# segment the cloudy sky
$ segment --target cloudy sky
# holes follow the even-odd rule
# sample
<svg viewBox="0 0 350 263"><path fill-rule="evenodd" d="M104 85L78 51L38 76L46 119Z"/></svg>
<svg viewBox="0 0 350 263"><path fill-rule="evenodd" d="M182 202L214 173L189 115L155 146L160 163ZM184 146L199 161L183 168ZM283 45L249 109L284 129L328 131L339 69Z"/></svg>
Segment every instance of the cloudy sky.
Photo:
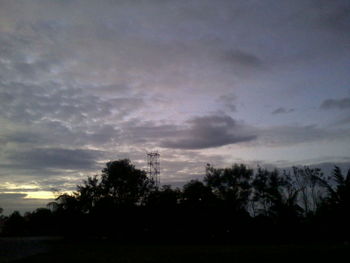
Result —
<svg viewBox="0 0 350 263"><path fill-rule="evenodd" d="M52 191L61 192L74 190L76 184L88 175L99 173L107 161L127 157L140 168L145 167L146 151L159 150L161 155L161 179L163 183L177 184L203 175L206 162L220 167L239 162L255 165L286 167L297 164L304 165L327 163L341 163L350 167L350 2L346 0L221 0L150 0L146 1L114 0L107 1L73 0L0 0L0 205L8 213L15 209L25 211L43 205L53 196Z"/></svg>

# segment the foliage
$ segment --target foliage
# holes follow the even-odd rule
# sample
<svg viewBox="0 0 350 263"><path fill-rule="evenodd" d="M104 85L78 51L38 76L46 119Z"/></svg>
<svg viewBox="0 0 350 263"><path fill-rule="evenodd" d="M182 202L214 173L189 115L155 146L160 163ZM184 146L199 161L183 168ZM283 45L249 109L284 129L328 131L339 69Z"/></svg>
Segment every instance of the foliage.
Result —
<svg viewBox="0 0 350 263"><path fill-rule="evenodd" d="M55 201L48 204L48 208L38 209L23 216L16 212L7 217L2 216L3 234L10 235L48 235L61 234L72 237L94 236L109 237L122 241L141 240L163 240L223 242L293 242L299 240L346 240L350 234L349 224L350 198L350 169L345 177L339 168L335 167L333 172L329 177L325 177L320 169L305 167L295 167L290 171L269 170L258 167L255 171L243 164L236 164L227 168L216 168L208 163L203 180L191 180L179 188L172 188L169 184L158 188L143 170L136 169L128 159L107 162L101 174L89 177L71 194L60 194Z"/></svg>
<svg viewBox="0 0 350 263"><path fill-rule="evenodd" d="M121 206L129 206L139 204L143 204L146 197L149 193L154 187L154 183L152 179L148 178L145 171L137 169L131 164L130 160L125 159L107 163L105 168L102 171L101 180L98 191L101 191L102 198L111 198L116 205Z"/></svg>
<svg viewBox="0 0 350 263"><path fill-rule="evenodd" d="M248 203L251 192L251 181L253 173L253 170L242 164L238 165L236 164L229 168L215 168L208 164L206 168L206 174L204 180L208 187L210 187L215 195L227 205L237 211L245 209Z"/></svg>

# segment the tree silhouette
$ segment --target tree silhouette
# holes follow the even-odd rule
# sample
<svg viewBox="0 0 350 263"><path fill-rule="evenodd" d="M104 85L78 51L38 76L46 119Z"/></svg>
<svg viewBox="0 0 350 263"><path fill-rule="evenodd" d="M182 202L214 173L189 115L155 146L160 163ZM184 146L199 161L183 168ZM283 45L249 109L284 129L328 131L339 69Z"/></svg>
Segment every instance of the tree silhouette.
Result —
<svg viewBox="0 0 350 263"><path fill-rule="evenodd" d="M292 178L293 176L293 182L295 186L300 194L300 202L303 208L305 215L310 215L316 212L321 201L323 193L320 188L323 185L320 185L320 181L323 177L323 174L320 169L316 168L311 168L306 166L302 168L300 167L293 167Z"/></svg>
<svg viewBox="0 0 350 263"><path fill-rule="evenodd" d="M215 168L208 163L204 180L192 180L184 184L181 190L167 185L158 188L143 170L136 169L128 159L108 162L100 175L89 177L77 186L77 190L71 194L66 193L58 196L55 201L48 204L48 209L39 209L21 216L17 211L6 217L2 216L3 233L9 235L39 235L56 234L72 237L107 237L122 241L143 240L185 241L232 242L238 243L247 242L292 242L304 240L345 241L350 235L349 221L350 223L350 170L344 176L339 167L335 167L330 177L325 177L320 169L306 167L280 172L276 170L269 171L260 167L255 171L242 164L235 164L228 168Z"/></svg>
<svg viewBox="0 0 350 263"><path fill-rule="evenodd" d="M236 211L240 211L245 210L248 203L251 192L251 179L254 171L243 164L238 165L236 164L229 168L215 168L208 164L206 168L206 174L204 180L207 185L211 188L214 194L228 206L232 208Z"/></svg>
<svg viewBox="0 0 350 263"><path fill-rule="evenodd" d="M328 209L335 210L342 213L348 217L349 216L350 202L350 168L346 176L343 175L342 172L338 166L335 166L331 177L331 181L328 181L322 178L318 178L321 184L326 188L328 192L328 196L324 199L324 203L323 205L328 207Z"/></svg>
<svg viewBox="0 0 350 263"><path fill-rule="evenodd" d="M6 223L4 229L4 233L11 235L25 235L26 233L26 229L25 220L23 216L17 211L15 211L6 219Z"/></svg>
<svg viewBox="0 0 350 263"><path fill-rule="evenodd" d="M292 181L289 175L285 171L282 176L281 176L277 170L269 171L259 167L252 183L254 191L253 192L253 200L255 203L256 212L265 216L279 220L285 221L298 220L296 219L302 215L303 210L298 203L298 197L299 191Z"/></svg>
<svg viewBox="0 0 350 263"><path fill-rule="evenodd" d="M99 180L97 175L96 175L92 177L88 177L87 180L84 180L82 185L78 185L77 188L77 197L79 201L80 205L81 208L84 213L91 213L103 196L102 193L102 188L100 184L100 180Z"/></svg>
<svg viewBox="0 0 350 263"><path fill-rule="evenodd" d="M213 193L211 188L200 181L196 180L192 180L183 186L182 199L181 201L184 205L192 207L202 207L207 206L212 204L215 199L215 195Z"/></svg>
<svg viewBox="0 0 350 263"><path fill-rule="evenodd" d="M161 208L172 209L176 207L179 201L181 193L179 189L172 189L170 185L164 185L159 189L155 189L149 193L146 203L147 207L157 208Z"/></svg>
<svg viewBox="0 0 350 263"><path fill-rule="evenodd" d="M128 159L127 159L108 162L105 168L102 170L101 181L99 185L100 189L96 190L101 192L101 196L104 198L108 198L112 199L114 204L118 206L132 206L138 204L143 204L145 201L147 196L150 192L154 188L155 184L153 180L147 176L146 172L135 168Z"/></svg>

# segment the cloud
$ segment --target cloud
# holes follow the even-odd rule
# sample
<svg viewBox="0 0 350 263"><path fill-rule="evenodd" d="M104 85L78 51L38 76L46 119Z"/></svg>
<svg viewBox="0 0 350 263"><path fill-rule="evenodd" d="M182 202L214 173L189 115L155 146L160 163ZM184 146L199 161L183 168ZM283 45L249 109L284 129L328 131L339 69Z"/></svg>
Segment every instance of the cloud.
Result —
<svg viewBox="0 0 350 263"><path fill-rule="evenodd" d="M127 155L141 165L144 161L144 149L162 148L166 151L177 152L173 162L169 159L163 162L166 176L185 180L186 175L201 173L194 168L213 153L227 154L220 147L235 144L242 148L258 144L263 148L275 147L344 138L347 129L335 131L309 124L315 122L303 114L299 125L281 125L276 117L270 125L271 112L260 110L263 105L271 105L284 99L286 93L294 95L289 98L301 109L310 103L308 98L317 92L321 96L333 86L336 95L347 80L349 33L349 0L275 1L157 1L54 1L3 1L0 10L0 149L1 177L11 181L34 179L45 189L61 184L63 189L71 189L80 178L100 166L99 161L106 158L123 158ZM289 113L292 109L279 107L273 114ZM327 108L341 109L348 106L333 106ZM255 148L251 148L251 155L255 156ZM199 157L195 153L208 153Z"/></svg>
<svg viewBox="0 0 350 263"><path fill-rule="evenodd" d="M331 4L327 1L326 0L322 0L318 4L322 6L327 6L327 8L321 8L320 10L321 16L319 22L320 20L320 25L327 29L340 33L347 32L350 24L350 5L348 1L344 0L338 0Z"/></svg>
<svg viewBox="0 0 350 263"><path fill-rule="evenodd" d="M329 129L321 128L316 125L281 125L277 126L273 126L264 128L255 128L258 135L258 139L256 143L264 146L269 147L294 146L299 144L317 142L326 142L338 140L346 140L350 139L349 133L350 135L349 129ZM254 145L255 141L251 144Z"/></svg>
<svg viewBox="0 0 350 263"><path fill-rule="evenodd" d="M24 151L19 150L15 152L11 152L6 155L6 159L10 161L10 164L6 165L0 165L2 167L18 169L47 169L74 170L78 170L97 169L97 160L103 156L103 152L94 150L76 149L43 148L33 148L35 149L23 150Z"/></svg>
<svg viewBox="0 0 350 263"><path fill-rule="evenodd" d="M186 123L188 127L179 129L175 137L173 138L165 139L161 144L161 146L169 148L192 149L200 149L216 147L236 143L251 141L255 139L257 135L246 133L247 129L244 125L239 123L230 117L228 116L214 116L209 116L197 117L187 121Z"/></svg>
<svg viewBox="0 0 350 263"><path fill-rule="evenodd" d="M226 109L231 112L236 112L237 110L236 102L237 100L237 96L231 93L223 95L218 98L218 101L223 104Z"/></svg>
<svg viewBox="0 0 350 263"><path fill-rule="evenodd" d="M0 196L1 199L10 199L15 198L15 199L19 198L23 198L26 197L26 194L18 193L1 193Z"/></svg>
<svg viewBox="0 0 350 263"><path fill-rule="evenodd" d="M320 108L324 110L337 109L341 110L350 109L350 98L344 98L340 99L330 99L324 100L320 106Z"/></svg>
<svg viewBox="0 0 350 263"><path fill-rule="evenodd" d="M26 199L27 195L28 194L13 193L3 194L5 193L0 193L0 202L1 206L4 210L4 215L8 215L11 213L15 210L16 210L22 213L22 214L28 211L31 211L40 207L46 207L47 202L54 201L51 199Z"/></svg>
<svg viewBox="0 0 350 263"><path fill-rule="evenodd" d="M151 121L147 122L143 122L137 119L125 123L122 127L123 131L124 131L120 138L131 143L139 143L143 144L147 143L155 146L168 148L187 149L203 149L217 147L230 144L250 141L256 138L255 134L244 124L237 121L226 115L222 114L223 115L210 115L191 118L183 123L179 124L158 124Z"/></svg>
<svg viewBox="0 0 350 263"><path fill-rule="evenodd" d="M255 68L259 68L261 67L263 63L261 59L254 55L250 53L242 51L243 50L231 50L229 51L223 52L223 60L227 60L226 61L231 63L234 65L238 66Z"/></svg>
<svg viewBox="0 0 350 263"><path fill-rule="evenodd" d="M272 114L281 114L290 113L294 111L294 109L287 109L283 107L280 107L278 108L273 111L272 110Z"/></svg>

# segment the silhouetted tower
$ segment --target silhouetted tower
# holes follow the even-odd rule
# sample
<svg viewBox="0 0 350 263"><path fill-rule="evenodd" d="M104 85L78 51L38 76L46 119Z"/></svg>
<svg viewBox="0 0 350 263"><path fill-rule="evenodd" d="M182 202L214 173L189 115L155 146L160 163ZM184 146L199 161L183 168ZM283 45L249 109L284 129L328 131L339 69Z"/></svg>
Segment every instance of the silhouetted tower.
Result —
<svg viewBox="0 0 350 263"><path fill-rule="evenodd" d="M147 153L147 155L148 173L150 177L151 178L152 178L157 186L159 186L160 182L160 163L159 158L160 160L160 154L157 152L151 152Z"/></svg>

